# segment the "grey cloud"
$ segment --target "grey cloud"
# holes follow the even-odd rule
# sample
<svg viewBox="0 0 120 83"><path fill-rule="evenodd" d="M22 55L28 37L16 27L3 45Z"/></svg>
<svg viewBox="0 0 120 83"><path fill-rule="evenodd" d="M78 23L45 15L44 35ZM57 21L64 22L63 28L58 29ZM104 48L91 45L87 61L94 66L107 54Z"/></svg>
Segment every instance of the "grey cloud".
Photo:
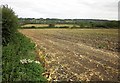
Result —
<svg viewBox="0 0 120 83"><path fill-rule="evenodd" d="M117 15L118 11L117 11L118 9L117 8L118 0L3 0L2 2L3 4L7 4L13 8L20 18L21 17L32 17L39 18L43 17L44 18L48 17L53 18L85 18L85 19L89 18L92 19L90 18L105 19L117 19Z"/></svg>

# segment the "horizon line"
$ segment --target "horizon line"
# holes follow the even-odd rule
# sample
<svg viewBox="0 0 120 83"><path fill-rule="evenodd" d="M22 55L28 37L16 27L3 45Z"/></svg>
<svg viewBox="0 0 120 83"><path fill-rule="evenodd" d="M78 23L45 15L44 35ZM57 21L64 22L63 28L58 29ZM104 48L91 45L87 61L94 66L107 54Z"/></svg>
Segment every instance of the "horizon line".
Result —
<svg viewBox="0 0 120 83"><path fill-rule="evenodd" d="M44 18L40 17L41 18L31 17L17 17L20 18L27 18L36 19L65 19L63 20L69 19L74 20L74 19L87 20L99 20L112 21L120 21L119 19L102 19L98 18L100 19L96 18L53 18L49 17L49 18L48 17Z"/></svg>

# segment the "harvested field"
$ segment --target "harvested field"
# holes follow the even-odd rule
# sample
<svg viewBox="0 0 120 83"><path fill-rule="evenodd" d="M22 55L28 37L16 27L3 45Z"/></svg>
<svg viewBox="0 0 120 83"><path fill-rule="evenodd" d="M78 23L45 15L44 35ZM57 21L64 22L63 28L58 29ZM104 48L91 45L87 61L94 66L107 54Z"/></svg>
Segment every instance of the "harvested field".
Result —
<svg viewBox="0 0 120 83"><path fill-rule="evenodd" d="M45 54L45 60L47 64L45 67L50 74L48 79L51 80L70 81L68 80L75 81L118 81L118 73L119 75L118 66L118 59L119 59L117 51L118 49L118 30L116 29L20 29L22 30L18 30L22 33L33 40L38 46L40 50L44 50Z"/></svg>
<svg viewBox="0 0 120 83"><path fill-rule="evenodd" d="M40 27L48 27L50 25L48 24L27 24L20 27L33 27L31 26ZM78 25L68 24L55 24L55 27L74 27L72 26L80 27Z"/></svg>
<svg viewBox="0 0 120 83"><path fill-rule="evenodd" d="M48 24L27 24L20 27L33 27L31 26L40 27L48 27Z"/></svg>

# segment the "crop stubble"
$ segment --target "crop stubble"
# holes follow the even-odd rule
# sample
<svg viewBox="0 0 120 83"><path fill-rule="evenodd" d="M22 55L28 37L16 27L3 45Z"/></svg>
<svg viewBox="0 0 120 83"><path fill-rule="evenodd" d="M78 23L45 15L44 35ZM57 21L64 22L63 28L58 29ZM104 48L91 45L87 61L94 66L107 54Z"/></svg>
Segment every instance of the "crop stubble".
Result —
<svg viewBox="0 0 120 83"><path fill-rule="evenodd" d="M40 48L43 48L46 54L46 58L45 58L48 65L46 67L47 71L50 73L49 80L53 80L70 81L68 80L78 81L82 80L83 81L90 81L88 80L95 81L102 81L100 80L109 81L117 81L119 72L118 69L118 55L117 51L118 41L118 34L117 29L23 29L18 31L24 34L28 37L32 39Z"/></svg>

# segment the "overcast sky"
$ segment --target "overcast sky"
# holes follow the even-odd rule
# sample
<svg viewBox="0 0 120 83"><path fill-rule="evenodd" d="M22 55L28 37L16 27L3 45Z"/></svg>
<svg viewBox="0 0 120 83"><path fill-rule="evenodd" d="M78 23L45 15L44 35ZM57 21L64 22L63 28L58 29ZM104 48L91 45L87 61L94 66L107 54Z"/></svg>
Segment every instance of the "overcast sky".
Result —
<svg viewBox="0 0 120 83"><path fill-rule="evenodd" d="M2 0L2 3L0 4L8 4L9 7L13 8L13 9L18 16L21 17L40 18L61 18L65 19L69 18L74 19L102 19L117 20L118 18L118 1L120 0Z"/></svg>

